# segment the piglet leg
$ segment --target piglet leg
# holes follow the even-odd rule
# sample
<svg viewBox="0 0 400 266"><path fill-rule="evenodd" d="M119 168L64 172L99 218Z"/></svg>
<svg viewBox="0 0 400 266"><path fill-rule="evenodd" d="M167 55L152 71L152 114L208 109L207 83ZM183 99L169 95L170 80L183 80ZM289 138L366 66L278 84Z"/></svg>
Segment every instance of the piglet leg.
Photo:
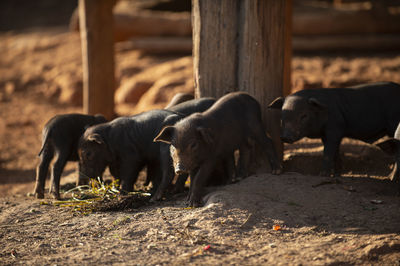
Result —
<svg viewBox="0 0 400 266"><path fill-rule="evenodd" d="M60 198L59 192L60 184L60 178L68 158L67 157L64 153L57 153L55 162L52 169L51 183L50 194L52 194L53 198L58 199Z"/></svg>
<svg viewBox="0 0 400 266"><path fill-rule="evenodd" d="M161 182L152 198L151 197L151 201L156 201L161 199L164 193L168 187L171 183L174 177L174 170L172 164L172 160L168 153L161 157L163 158L161 160L160 166L162 171L162 175Z"/></svg>
<svg viewBox="0 0 400 266"><path fill-rule="evenodd" d="M35 186L34 193L37 198L44 198L44 194L45 182L48 172L48 169L51 161L54 155L54 152L52 148L50 148L46 147L42 152L40 155L40 162L37 168L36 177L36 181Z"/></svg>
<svg viewBox="0 0 400 266"><path fill-rule="evenodd" d="M322 138L322 139L324 146L323 157L322 168L320 174L322 176L334 176L335 174L335 162L336 162L339 151L339 147L342 139L342 136L336 132L328 132L330 133L326 135L327 136Z"/></svg>
<svg viewBox="0 0 400 266"><path fill-rule="evenodd" d="M122 192L130 192L133 190L133 186L135 183L138 177L138 175L142 167L138 165L137 164L132 166L133 163L134 165L134 162L127 160L121 163L120 172L120 176L121 188Z"/></svg>
<svg viewBox="0 0 400 266"><path fill-rule="evenodd" d="M177 179L174 185L173 192L174 194L178 193L182 193L184 191L186 180L187 180L189 175L185 173L183 174L179 174Z"/></svg>
<svg viewBox="0 0 400 266"><path fill-rule="evenodd" d="M273 142L271 138L267 135L265 133L261 126L261 122L259 127L257 127L253 132L255 139L262 148L263 152L266 154L272 170L272 174L276 174L278 175L282 173L282 167L278 158L274 143Z"/></svg>
<svg viewBox="0 0 400 266"><path fill-rule="evenodd" d="M189 204L188 202L189 207L198 207L202 205L201 197L203 187L204 187L210 177L210 175L212 172L215 166L215 159L209 159L202 164L199 169L195 176L194 180L191 180L191 186L189 192Z"/></svg>

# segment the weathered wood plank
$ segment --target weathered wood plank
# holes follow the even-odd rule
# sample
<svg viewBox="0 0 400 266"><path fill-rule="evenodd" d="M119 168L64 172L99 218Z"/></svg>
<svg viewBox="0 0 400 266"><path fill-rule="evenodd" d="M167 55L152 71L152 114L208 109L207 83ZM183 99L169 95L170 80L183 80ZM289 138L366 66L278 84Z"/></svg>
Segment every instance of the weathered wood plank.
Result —
<svg viewBox="0 0 400 266"><path fill-rule="evenodd" d="M196 97L208 96L219 97L225 94L236 90L237 52L237 21L239 1L223 0L217 1L211 0L193 0L192 20L193 30L193 49L194 71L194 83Z"/></svg>
<svg viewBox="0 0 400 266"><path fill-rule="evenodd" d="M263 118L267 130L273 139L279 154L282 155L282 145L280 139L280 119L279 114L267 109L268 104L277 97L282 96L284 89L284 85L288 85L290 81L284 81L290 77L289 66L284 65L290 63L289 59L290 54L285 56L285 51L290 50L286 47L287 35L284 33L290 28L286 24L286 17L290 17L286 6L290 2L284 1L243 0L241 9L243 20L240 24L242 27L239 32L239 42L238 79L238 86L239 90L248 92L258 100L262 108Z"/></svg>
<svg viewBox="0 0 400 266"><path fill-rule="evenodd" d="M83 108L85 113L92 114L101 113L109 119L114 118L114 95L115 87L114 64L114 48L113 25L113 20L112 9L115 3L113 0L79 0L80 31L81 35L83 72Z"/></svg>
<svg viewBox="0 0 400 266"><path fill-rule="evenodd" d="M117 51L123 51L127 50L138 49L148 53L152 53L156 54L160 53L164 53L168 54L173 53L192 54L192 38L186 37L143 37L141 38L132 38L127 41L121 42L116 44Z"/></svg>
<svg viewBox="0 0 400 266"><path fill-rule="evenodd" d="M400 34L380 34L378 35L358 34L352 35L331 35L309 36L298 36L293 38L293 50L302 52L325 51L342 51L346 50L361 51L368 51L379 50L381 51L400 50Z"/></svg>
<svg viewBox="0 0 400 266"><path fill-rule="evenodd" d="M317 9L313 12L311 11L297 12L294 17L293 30L293 35L323 35L346 34L363 34L380 33L387 34L400 32L400 15L395 15L378 13L373 10L347 10Z"/></svg>
<svg viewBox="0 0 400 266"><path fill-rule="evenodd" d="M284 43L285 46L284 51L284 64L283 91L283 95L286 96L291 93L291 71L292 53L293 49L294 51L293 42L292 26L293 24L293 0L287 0L285 7L285 30L284 34L285 38Z"/></svg>

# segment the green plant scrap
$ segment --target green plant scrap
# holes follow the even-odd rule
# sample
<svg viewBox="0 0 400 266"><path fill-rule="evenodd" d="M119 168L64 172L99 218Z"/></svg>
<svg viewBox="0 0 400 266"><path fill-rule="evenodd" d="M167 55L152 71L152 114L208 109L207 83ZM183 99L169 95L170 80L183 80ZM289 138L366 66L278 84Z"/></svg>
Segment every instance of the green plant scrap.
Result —
<svg viewBox="0 0 400 266"><path fill-rule="evenodd" d="M68 198L65 200L52 202L53 205L61 207L70 207L75 211L81 212L85 214L93 212L118 211L130 209L136 209L147 204L151 194L144 192L131 192L123 194L121 192L118 188L119 184L118 179L111 182L105 182L99 179L91 179L90 184L86 185L78 186L65 192L65 194Z"/></svg>

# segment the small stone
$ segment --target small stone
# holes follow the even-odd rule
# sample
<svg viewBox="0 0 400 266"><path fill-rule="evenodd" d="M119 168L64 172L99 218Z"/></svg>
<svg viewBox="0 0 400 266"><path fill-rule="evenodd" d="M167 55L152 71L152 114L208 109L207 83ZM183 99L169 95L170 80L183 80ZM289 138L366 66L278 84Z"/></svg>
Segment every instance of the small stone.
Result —
<svg viewBox="0 0 400 266"><path fill-rule="evenodd" d="M382 200L378 200L374 199L374 200L369 201L374 204L381 204L384 202Z"/></svg>
<svg viewBox="0 0 400 266"><path fill-rule="evenodd" d="M39 213L41 212L35 209L31 209L30 208L29 213Z"/></svg>
<svg viewBox="0 0 400 266"><path fill-rule="evenodd" d="M38 245L38 248L41 249L46 249L51 248L50 244L44 243L42 243Z"/></svg>
<svg viewBox="0 0 400 266"><path fill-rule="evenodd" d="M12 82L7 82L5 85L5 92L7 95L8 96L9 96L15 92L15 88L16 88L14 83Z"/></svg>
<svg viewBox="0 0 400 266"><path fill-rule="evenodd" d="M153 243L151 243L147 245L147 249L150 249L155 248L156 245Z"/></svg>

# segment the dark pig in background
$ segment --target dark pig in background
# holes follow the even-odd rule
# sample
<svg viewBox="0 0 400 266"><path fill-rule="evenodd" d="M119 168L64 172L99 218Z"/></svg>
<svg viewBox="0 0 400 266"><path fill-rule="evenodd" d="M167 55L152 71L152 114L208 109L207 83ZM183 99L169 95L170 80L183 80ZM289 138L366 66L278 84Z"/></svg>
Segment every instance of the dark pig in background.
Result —
<svg viewBox="0 0 400 266"><path fill-rule="evenodd" d="M59 197L59 191L60 177L67 161L79 161L77 150L79 139L87 127L106 122L108 121L101 115L68 114L64 114L55 116L47 122L42 132L42 145L38 156L40 157L40 162L37 168L36 181L34 193L37 198L43 198L44 194L45 180L47 176L50 163L55 155L56 159L51 171L51 183L50 192L57 200Z"/></svg>
<svg viewBox="0 0 400 266"><path fill-rule="evenodd" d="M400 194L400 123L399 123L396 131L394 137L378 143L376 145L378 146L384 151L395 158L395 163L394 168L389 176L390 180L394 181L394 182L398 183L398 189Z"/></svg>
<svg viewBox="0 0 400 266"><path fill-rule="evenodd" d="M102 175L107 165L113 177L120 180L122 190L128 192L133 190L133 186L137 179L139 172L147 165L147 169L148 179L152 180L154 190L162 180L169 180L173 178L173 170L168 145L164 143L154 143L153 140L159 131L166 125L173 124L182 117L171 111L165 110L153 110L132 116L117 118L110 122L88 128L83 135L79 143L78 154L79 152L81 175L91 178L95 178Z"/></svg>
<svg viewBox="0 0 400 266"><path fill-rule="evenodd" d="M202 189L209 179L216 163L226 158L231 157L234 151L238 149L241 151L245 149L248 144L248 138L254 139L262 148L267 155L271 165L273 174L279 174L281 169L275 149L271 139L267 137L263 129L260 106L256 100L248 94L241 92L234 92L221 97L210 109L202 113L195 113L181 120L174 125L165 127L154 140L171 144L171 153L173 158L175 171L180 172L189 172L192 178L189 191L189 206L201 206L201 193Z"/></svg>
<svg viewBox="0 0 400 266"><path fill-rule="evenodd" d="M165 109L171 111L176 112L185 116L187 116L197 112L201 112L205 111L211 107L216 101L216 99L211 97L204 97L202 98L189 100L170 107Z"/></svg>
<svg viewBox="0 0 400 266"><path fill-rule="evenodd" d="M174 95L174 96L168 104L164 109L169 109L171 107L184 102L191 100L195 99L194 98L193 94L187 93L178 93Z"/></svg>
<svg viewBox="0 0 400 266"><path fill-rule="evenodd" d="M364 142L371 143L386 135L393 136L400 118L400 85L390 82L380 82L345 88L317 89L311 89L299 91L284 98L281 97L274 100L268 107L282 110L281 118L282 126L281 138L284 142L292 143L304 137L313 138L321 138L324 146L322 168L320 174L324 176L330 176L339 172L335 169L335 163L338 158L340 144L343 137L347 137L364 141Z"/></svg>

